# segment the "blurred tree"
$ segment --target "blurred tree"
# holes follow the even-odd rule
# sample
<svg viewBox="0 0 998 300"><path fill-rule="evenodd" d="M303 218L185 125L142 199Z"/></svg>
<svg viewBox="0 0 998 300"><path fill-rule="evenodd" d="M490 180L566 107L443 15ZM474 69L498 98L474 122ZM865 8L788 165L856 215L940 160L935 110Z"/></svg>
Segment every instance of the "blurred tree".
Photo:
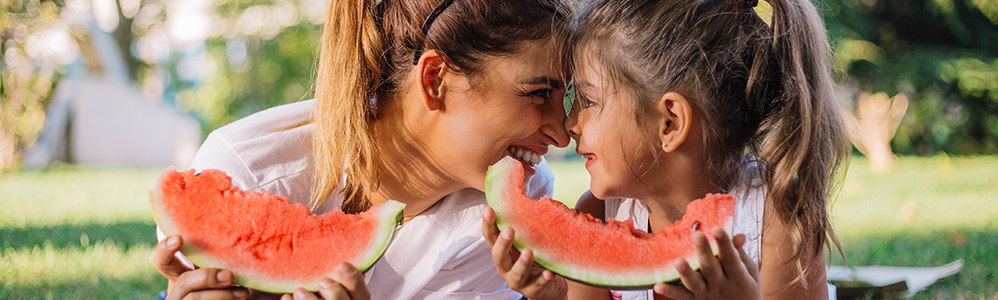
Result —
<svg viewBox="0 0 998 300"><path fill-rule="evenodd" d="M177 90L176 103L182 109L196 113L202 120L206 133L239 118L273 106L308 99L314 71L315 58L318 48L326 1L255 0L251 1L216 1L213 7L213 24L219 24L205 42L205 49L200 58L207 66L207 75L198 82L173 81L173 88ZM178 68L171 68L171 78L182 78ZM181 64L183 59L176 59L177 64Z"/></svg>
<svg viewBox="0 0 998 300"><path fill-rule="evenodd" d="M51 1L41 2L37 0L17 1L2 0L0 4L0 172L17 169L19 153L33 142L41 130L45 120L44 108L55 82L62 72L60 62L64 63L76 56L78 50L72 40L68 26L59 20L59 7Z"/></svg>
<svg viewBox="0 0 998 300"><path fill-rule="evenodd" d="M835 64L842 72L838 73L839 80L845 87L839 95L853 105L862 91L906 94L910 100L909 110L892 142L894 151L904 154L930 155L942 151L959 154L998 154L998 2L991 0L830 0L819 3L835 50Z"/></svg>

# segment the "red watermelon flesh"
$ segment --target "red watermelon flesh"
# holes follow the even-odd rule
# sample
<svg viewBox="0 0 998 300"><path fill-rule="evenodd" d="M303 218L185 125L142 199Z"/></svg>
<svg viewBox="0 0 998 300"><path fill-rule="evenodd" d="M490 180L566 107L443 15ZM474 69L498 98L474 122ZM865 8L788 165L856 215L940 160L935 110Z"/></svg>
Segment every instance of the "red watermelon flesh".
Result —
<svg viewBox="0 0 998 300"><path fill-rule="evenodd" d="M699 264L690 236L697 229L705 232L716 255L717 249L709 230L716 226L722 226L730 235L735 205L733 197L727 194L710 194L689 204L683 218L653 234L634 229L632 221L607 220L605 224L591 215L575 211L558 201L549 198L533 199L525 194L523 186L524 177L522 167L511 158L506 158L489 168L486 183L486 193L489 205L496 211L497 224L501 230L512 226L516 232L514 246L520 249L530 248L534 253L535 261L542 266L569 279L596 286L620 289L645 289L658 282L669 282L678 279L678 273L672 265L677 258L684 257L695 270Z"/></svg>
<svg viewBox="0 0 998 300"><path fill-rule="evenodd" d="M318 281L325 277L336 278L336 267L343 262L349 262L362 271L371 266L381 255L388 246L405 205L395 201L379 204L360 214L346 214L338 210L321 215L312 215L304 205L290 203L288 199L265 192L244 191L232 186L230 178L222 171L206 170L198 174L192 170L184 172L168 170L156 182L150 192L154 215L157 223L167 236L180 234L184 239L182 253L198 266L228 269L235 273L235 283L254 289L278 293L290 293L300 286L312 291L318 290Z"/></svg>

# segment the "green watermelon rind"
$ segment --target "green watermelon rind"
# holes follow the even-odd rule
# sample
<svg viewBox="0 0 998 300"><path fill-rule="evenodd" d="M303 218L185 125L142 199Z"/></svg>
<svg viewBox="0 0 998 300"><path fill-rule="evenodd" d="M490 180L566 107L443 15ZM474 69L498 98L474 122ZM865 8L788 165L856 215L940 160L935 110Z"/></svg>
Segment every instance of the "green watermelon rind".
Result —
<svg viewBox="0 0 998 300"><path fill-rule="evenodd" d="M587 271L582 267L574 267L568 263L562 263L548 259L549 255L542 250L534 248L534 261L545 268L568 279L597 287L619 290L639 290L651 288L655 283L664 282L673 282L679 280L679 275L672 262L663 262L663 267L656 272L627 274L620 273L610 274L603 272ZM499 162L489 167L486 177L485 191L488 205L497 211L496 216L496 224L502 231L512 226L502 218L500 210L504 209L502 201L508 182L506 176L515 168L520 167L519 162L511 158L505 158ZM698 257L695 253L684 258L693 270L699 269L700 265ZM513 242L514 247L521 251L529 246L517 235ZM728 218L725 223L724 229L730 236L733 231L733 218ZM715 241L710 240L712 254L716 255L720 252Z"/></svg>
<svg viewBox="0 0 998 300"><path fill-rule="evenodd" d="M181 248L180 252L199 268L217 268L231 270L235 276L234 283L239 285L257 290L274 293L291 293L300 286L312 292L318 290L318 282L325 277L336 279L338 271L334 270L327 274L316 278L304 280L283 280L267 279L265 275L256 274L252 271L235 266L228 265L222 261L205 254L198 248L185 243ZM396 226L402 220L405 204L390 200L371 208L380 210L377 217L380 227L374 231L378 234L373 240L370 249L362 252L366 255L358 259L354 266L361 272L368 270L384 254L394 235ZM166 236L178 235L180 231L174 221L165 214L165 205L162 201L163 197L162 191L159 187L164 177L160 176L150 191L151 202L155 221Z"/></svg>

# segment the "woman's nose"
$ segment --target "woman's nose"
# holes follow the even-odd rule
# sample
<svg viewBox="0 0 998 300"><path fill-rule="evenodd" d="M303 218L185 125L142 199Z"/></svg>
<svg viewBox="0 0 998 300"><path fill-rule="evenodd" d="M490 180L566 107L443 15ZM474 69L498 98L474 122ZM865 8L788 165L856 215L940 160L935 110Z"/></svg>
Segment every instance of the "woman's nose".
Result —
<svg viewBox="0 0 998 300"><path fill-rule="evenodd" d="M554 103L550 109L546 109L545 118L545 122L541 127L541 131L552 140L554 146L561 148L568 146L570 139L569 134L565 126L566 124L566 114L563 106L559 102L551 101L549 102Z"/></svg>

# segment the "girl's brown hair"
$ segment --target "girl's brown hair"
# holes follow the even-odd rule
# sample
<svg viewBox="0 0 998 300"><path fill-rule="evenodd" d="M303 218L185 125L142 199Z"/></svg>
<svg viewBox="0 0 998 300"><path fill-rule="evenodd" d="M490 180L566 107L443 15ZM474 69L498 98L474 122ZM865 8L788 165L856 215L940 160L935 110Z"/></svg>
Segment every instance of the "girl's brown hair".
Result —
<svg viewBox="0 0 998 300"><path fill-rule="evenodd" d="M746 0L637 0L633 1L595 0L583 6L574 27L575 65L579 65L582 59L591 60L608 75L610 84L629 87L639 95L637 118L642 122L653 109L652 103L667 92L676 91L688 98L704 132L703 141L709 172L718 176L706 179L722 190L731 190L747 161L742 157L746 152L767 161L760 169L767 188L767 199L775 209L776 216L788 229L793 240L799 281L809 270L806 264L821 255L822 247L839 246L827 212L828 200L836 188L839 165L847 158L848 150L841 117L834 102L833 83L829 72L830 50L823 24L814 6L807 0L769 0L773 10L772 26L767 25L754 11Z"/></svg>
<svg viewBox="0 0 998 300"><path fill-rule="evenodd" d="M567 12L559 0L455 0L433 21L425 35L421 28L423 21L438 4L439 0L384 0L377 4L374 0L332 0L329 4L323 35L315 88L316 105L311 121L315 124L312 139L315 177L313 183L311 205L313 209L323 205L330 194L341 188L345 198L342 209L347 212L361 212L371 205L364 195L378 190L378 151L370 125L377 120L377 106L397 98L406 87L406 80L413 66L412 61L416 49L437 49L443 52L449 67L474 79L480 73L486 58L514 53L525 42L554 37L564 37L567 30Z"/></svg>

